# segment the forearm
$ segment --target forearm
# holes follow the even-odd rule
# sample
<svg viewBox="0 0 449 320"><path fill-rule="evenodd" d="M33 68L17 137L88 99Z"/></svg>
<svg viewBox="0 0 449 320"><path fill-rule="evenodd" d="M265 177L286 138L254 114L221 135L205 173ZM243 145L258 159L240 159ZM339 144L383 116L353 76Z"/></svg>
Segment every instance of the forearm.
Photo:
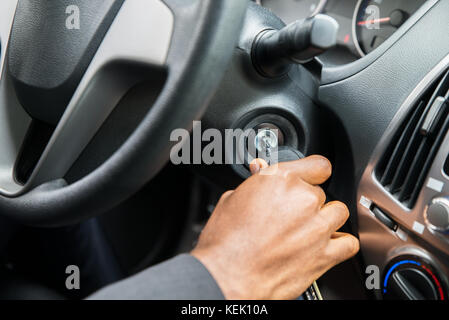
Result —
<svg viewBox="0 0 449 320"><path fill-rule="evenodd" d="M88 299L99 300L186 300L217 300L224 299L223 294L215 281L206 268L197 259L190 255L184 254L145 270L136 275L119 282L111 285L91 295Z"/></svg>

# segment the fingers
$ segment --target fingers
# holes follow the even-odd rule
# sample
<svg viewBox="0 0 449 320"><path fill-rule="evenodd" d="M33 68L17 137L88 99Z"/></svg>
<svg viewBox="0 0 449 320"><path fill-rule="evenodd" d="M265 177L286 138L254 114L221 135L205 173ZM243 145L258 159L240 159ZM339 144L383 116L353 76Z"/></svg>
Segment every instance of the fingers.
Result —
<svg viewBox="0 0 449 320"><path fill-rule="evenodd" d="M332 166L329 160L322 156L314 155L300 160L283 163L281 164L283 168L286 168L291 170L298 175L306 182L313 185L318 185L322 184L328 180L331 175L332 171ZM250 170L252 175L260 172L260 171L269 167L266 161L258 158L253 160L250 165Z"/></svg>
<svg viewBox="0 0 449 320"><path fill-rule="evenodd" d="M310 186L310 189L316 198L318 206L318 209L321 209L325 203L327 198L326 194L322 188L318 186Z"/></svg>
<svg viewBox="0 0 449 320"><path fill-rule="evenodd" d="M327 250L327 254L333 263L333 267L334 266L342 262L351 258L356 255L360 248L359 242L357 238L349 234L341 233L335 233L332 237L329 243Z"/></svg>
<svg viewBox="0 0 449 320"><path fill-rule="evenodd" d="M331 174L332 168L330 162L325 158L321 156L309 156L311 157L296 161L284 163L282 165L289 170L293 170L295 174L298 174L306 183L311 184L313 189L312 191L316 196L320 209L326 201L326 194L320 187L316 186L323 183L328 179ZM270 167L264 159L256 158L250 164L250 171L253 176L261 171Z"/></svg>
<svg viewBox="0 0 449 320"><path fill-rule="evenodd" d="M331 235L331 239L338 239L347 235L347 233L339 232L335 232Z"/></svg>
<svg viewBox="0 0 449 320"><path fill-rule="evenodd" d="M333 233L341 228L345 223L348 219L350 214L348 209L346 205L341 202L337 201L327 203L320 211L319 214L323 220L326 224L330 233Z"/></svg>
<svg viewBox="0 0 449 320"><path fill-rule="evenodd" d="M306 182L313 185L318 185L322 184L328 180L331 175L332 171L332 166L329 160L324 157L315 155L300 160L284 163L281 165L293 171L297 174Z"/></svg>
<svg viewBox="0 0 449 320"><path fill-rule="evenodd" d="M250 171L252 175L256 174L262 170L268 167L268 166L267 162L263 159L257 158L258 159L254 159L250 164Z"/></svg>

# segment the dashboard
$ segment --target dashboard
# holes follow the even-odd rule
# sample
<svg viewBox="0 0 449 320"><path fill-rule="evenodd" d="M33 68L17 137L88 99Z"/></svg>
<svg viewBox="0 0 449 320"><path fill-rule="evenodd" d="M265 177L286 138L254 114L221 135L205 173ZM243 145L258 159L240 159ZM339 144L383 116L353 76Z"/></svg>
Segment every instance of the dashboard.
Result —
<svg viewBox="0 0 449 320"><path fill-rule="evenodd" d="M230 127L235 123L244 129L246 124L271 123L279 127L285 136L291 136L284 119L297 127L296 147L304 154L324 154L330 158L335 168L333 178L325 188L328 194L347 203L351 211L351 228L358 231L364 265L378 266L382 273L380 287L373 291L377 299L447 299L449 295L449 204L449 158L449 104L441 104L449 98L449 56L448 25L449 0L260 0L251 5L239 46L238 57L225 81L227 90L215 98L207 118L212 127L224 118ZM257 87L247 82L248 74L246 67L242 77L245 81L236 81L235 75L242 66L241 52L251 53L254 36L268 29L281 29L282 26L320 13L327 14L339 22L338 46L324 54L327 64L321 66L316 63L299 66L286 77L273 80L258 81ZM250 102L238 100L249 92L256 98ZM231 104L235 116L227 120ZM431 122L433 128L430 134L425 124ZM236 97L229 103L230 91ZM309 104L308 97L312 98L317 105ZM339 67L328 67L330 60ZM331 111L326 116L318 113L323 111ZM324 133L325 139L318 139ZM323 54L318 59L323 61Z"/></svg>
<svg viewBox="0 0 449 320"><path fill-rule="evenodd" d="M339 65L352 62L368 54L377 48L399 29L427 0L254 0L260 5L272 11L287 24L321 13L327 14L335 19L340 25L337 42L337 47L324 54L323 58L327 64Z"/></svg>
<svg viewBox="0 0 449 320"><path fill-rule="evenodd" d="M304 155L323 154L332 161L334 170L332 178L325 187L330 199L338 199L346 203L351 211L350 229L358 232L364 266L377 266L382 273L379 287L372 291L377 299L447 299L449 295L449 232L437 230L449 230L449 203L446 198L449 193L449 134L442 140L449 124L449 107L442 108L443 99L449 97L449 58L448 23L449 0L326 0L261 0L250 4L235 54L235 58L223 80L222 87L213 99L203 120L206 128L217 128L224 132L227 128L246 129L269 125L282 133L283 147L298 150ZM327 60L336 63L337 67L311 62L291 68L289 75L271 79L254 70L254 40L266 31L282 29L284 25L318 14L323 12L339 22L338 46L324 54ZM244 165L207 173L213 181L221 179L226 185L235 172L244 179ZM433 123L431 133L425 123ZM323 61L323 54L318 59Z"/></svg>

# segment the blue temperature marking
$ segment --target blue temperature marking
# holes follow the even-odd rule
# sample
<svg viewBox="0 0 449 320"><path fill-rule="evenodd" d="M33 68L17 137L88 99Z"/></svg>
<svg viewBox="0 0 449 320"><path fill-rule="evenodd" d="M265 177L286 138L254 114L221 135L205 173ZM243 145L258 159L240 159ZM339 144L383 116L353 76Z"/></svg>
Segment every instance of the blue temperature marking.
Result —
<svg viewBox="0 0 449 320"><path fill-rule="evenodd" d="M391 267L388 271L384 280L384 293L386 293L386 289L389 277L394 269L403 264L415 264L413 265L421 266L421 263L411 260L405 260L398 262Z"/></svg>

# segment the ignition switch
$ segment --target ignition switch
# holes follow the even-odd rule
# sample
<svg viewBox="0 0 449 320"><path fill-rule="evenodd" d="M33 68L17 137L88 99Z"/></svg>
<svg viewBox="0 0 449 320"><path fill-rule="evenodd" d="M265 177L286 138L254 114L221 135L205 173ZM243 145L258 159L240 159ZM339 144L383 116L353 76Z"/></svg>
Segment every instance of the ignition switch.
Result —
<svg viewBox="0 0 449 320"><path fill-rule="evenodd" d="M254 144L255 148L259 153L258 157L265 159L269 164L273 164L273 159L276 163L281 162L293 161L304 158L304 155L298 150L292 147L284 145L284 135L280 129L275 125L267 123L263 123L255 128L256 136L254 140Z"/></svg>

